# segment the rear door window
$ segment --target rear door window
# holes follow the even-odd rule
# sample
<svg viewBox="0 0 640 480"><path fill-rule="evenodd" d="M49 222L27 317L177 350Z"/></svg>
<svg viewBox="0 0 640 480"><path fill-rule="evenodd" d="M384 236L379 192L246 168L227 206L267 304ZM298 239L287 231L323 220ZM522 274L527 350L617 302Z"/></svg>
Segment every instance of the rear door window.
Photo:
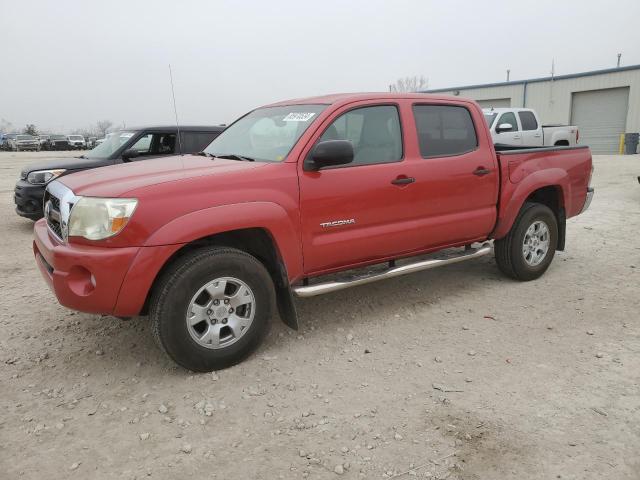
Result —
<svg viewBox="0 0 640 480"><path fill-rule="evenodd" d="M418 135L420 152L423 158L459 155L475 150L479 144L471 115L467 108L453 105L414 105L413 110Z"/></svg>
<svg viewBox="0 0 640 480"><path fill-rule="evenodd" d="M536 130L538 129L538 124L534 114L529 111L520 111L518 113L521 123L523 131Z"/></svg>
<svg viewBox="0 0 640 480"><path fill-rule="evenodd" d="M200 152L212 142L219 134L219 132L185 132L181 131L181 145L183 153L195 153Z"/></svg>

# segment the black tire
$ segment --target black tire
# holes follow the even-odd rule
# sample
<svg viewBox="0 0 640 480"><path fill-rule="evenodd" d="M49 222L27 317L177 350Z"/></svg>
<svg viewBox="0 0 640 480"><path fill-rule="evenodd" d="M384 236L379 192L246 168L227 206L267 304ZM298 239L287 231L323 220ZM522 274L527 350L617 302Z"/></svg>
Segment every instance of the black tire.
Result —
<svg viewBox="0 0 640 480"><path fill-rule="evenodd" d="M496 261L499 268L507 277L522 281L529 281L539 278L548 268L555 254L558 238L558 231L557 220L551 209L544 205L536 203L527 202L520 211L508 234L504 238L494 241L494 249ZM549 246L546 255L539 264L533 266L528 264L523 253L523 245L527 230L535 221L542 221L548 226L549 234Z"/></svg>
<svg viewBox="0 0 640 480"><path fill-rule="evenodd" d="M151 296L149 313L154 337L158 345L174 362L187 369L197 372L206 372L226 368L238 363L244 359L258 347L268 332L274 305L274 288L272 280L265 266L254 257L240 250L224 247L209 247L196 250L180 258L171 265L158 281ZM251 289L255 299L255 312L250 325L235 342L223 348L213 349L201 345L192 338L186 323L186 316L192 297L207 283L222 277L231 277L239 279Z"/></svg>

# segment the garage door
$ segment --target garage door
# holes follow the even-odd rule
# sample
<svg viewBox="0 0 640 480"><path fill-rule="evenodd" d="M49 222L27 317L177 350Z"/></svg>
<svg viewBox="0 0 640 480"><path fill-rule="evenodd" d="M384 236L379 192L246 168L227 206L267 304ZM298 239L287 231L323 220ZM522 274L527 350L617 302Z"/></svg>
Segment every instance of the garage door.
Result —
<svg viewBox="0 0 640 480"><path fill-rule="evenodd" d="M598 90L572 93L572 100L571 124L579 126L580 144L588 145L594 154L614 154L618 152L620 134L625 132L628 105L629 87Z"/></svg>
<svg viewBox="0 0 640 480"><path fill-rule="evenodd" d="M477 100L477 101L482 108L507 108L511 106L511 98L501 98L497 99Z"/></svg>

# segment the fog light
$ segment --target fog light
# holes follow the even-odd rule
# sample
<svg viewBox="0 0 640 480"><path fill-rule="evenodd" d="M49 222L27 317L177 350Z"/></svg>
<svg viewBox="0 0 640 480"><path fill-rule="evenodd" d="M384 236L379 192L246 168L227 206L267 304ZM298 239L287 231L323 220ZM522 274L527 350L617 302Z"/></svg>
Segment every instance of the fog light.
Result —
<svg viewBox="0 0 640 480"><path fill-rule="evenodd" d="M75 266L70 269L66 280L68 285L72 292L79 296L86 296L92 293L96 286L96 280L93 274L85 268L81 266Z"/></svg>

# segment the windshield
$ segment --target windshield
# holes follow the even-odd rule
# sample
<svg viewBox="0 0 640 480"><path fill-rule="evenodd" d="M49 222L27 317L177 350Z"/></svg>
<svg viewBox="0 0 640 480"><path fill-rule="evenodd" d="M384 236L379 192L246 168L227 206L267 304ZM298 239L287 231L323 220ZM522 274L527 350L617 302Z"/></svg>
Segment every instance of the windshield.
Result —
<svg viewBox="0 0 640 480"><path fill-rule="evenodd" d="M51 139L56 140L66 140L66 137L63 135L53 135L52 134Z"/></svg>
<svg viewBox="0 0 640 480"><path fill-rule="evenodd" d="M30 135L17 135L17 140L32 140L35 138Z"/></svg>
<svg viewBox="0 0 640 480"><path fill-rule="evenodd" d="M118 131L106 135L103 142L102 142L86 154L86 158L108 158L130 139L134 134L134 132L128 131Z"/></svg>
<svg viewBox="0 0 640 480"><path fill-rule="evenodd" d="M487 123L490 129L497 116L497 113L484 113L484 116Z"/></svg>
<svg viewBox="0 0 640 480"><path fill-rule="evenodd" d="M204 151L215 156L234 155L251 158L257 161L274 162L282 162L300 137L310 125L328 105L313 105L296 105L260 108L251 112L233 124L221 133Z"/></svg>
<svg viewBox="0 0 640 480"><path fill-rule="evenodd" d="M83 140L83 137L79 135L70 135L69 138L73 140Z"/></svg>

